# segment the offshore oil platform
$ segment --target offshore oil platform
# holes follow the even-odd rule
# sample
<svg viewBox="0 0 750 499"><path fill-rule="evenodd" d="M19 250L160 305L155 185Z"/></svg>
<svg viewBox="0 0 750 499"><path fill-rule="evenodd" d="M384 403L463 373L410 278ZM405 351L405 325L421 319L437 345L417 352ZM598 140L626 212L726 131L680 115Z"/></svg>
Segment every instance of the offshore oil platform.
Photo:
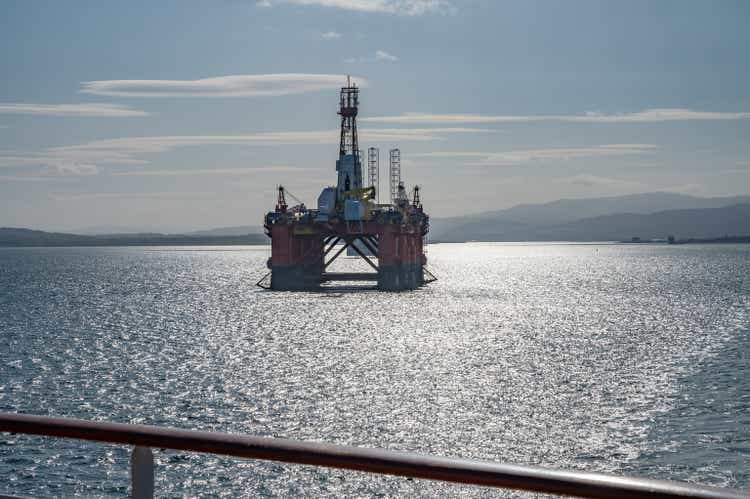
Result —
<svg viewBox="0 0 750 499"><path fill-rule="evenodd" d="M389 165L390 203L379 204L379 149L372 147L368 149L367 168L368 186L363 185L362 152L359 148L357 128L359 90L348 77L346 86L341 88L339 114L341 118L339 152L336 169L338 175L336 187L325 187L319 195L316 209L310 209L297 199L298 204L289 207L285 196L294 197L280 185L275 210L266 214L264 221L265 233L272 241L272 252L268 262L269 272L257 285L276 290L318 290L323 283L341 281L375 281L379 290L393 291L414 289L436 279L425 267L424 241L429 228L429 216L424 212L420 199L420 188L415 186L410 198L401 179L400 150L389 150ZM362 259L371 267L372 272L331 272L327 269L346 250Z"/></svg>

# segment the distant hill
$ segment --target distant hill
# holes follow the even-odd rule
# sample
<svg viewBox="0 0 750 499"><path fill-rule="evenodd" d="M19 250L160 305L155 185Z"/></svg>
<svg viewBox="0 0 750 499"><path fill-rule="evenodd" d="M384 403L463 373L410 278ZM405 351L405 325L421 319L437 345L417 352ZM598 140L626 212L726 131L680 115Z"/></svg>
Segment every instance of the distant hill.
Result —
<svg viewBox="0 0 750 499"><path fill-rule="evenodd" d="M678 194L657 192L617 197L560 200L542 204L522 204L503 210L467 216L431 220L430 241L437 242L488 241L590 241L664 238L673 234L678 240L695 239L711 239L726 236L750 236L750 196L703 198ZM268 244L269 240L258 226L236 226L190 232L183 234L137 233L88 235L48 232L16 228L0 228L0 246L71 246L156 245L223 245Z"/></svg>
<svg viewBox="0 0 750 499"><path fill-rule="evenodd" d="M750 203L719 208L672 210L662 211L650 214L618 214L589 218L547 229L545 233L558 240L620 240L638 237L644 239L667 238L670 234L681 240L688 239L715 238L727 235L750 235Z"/></svg>
<svg viewBox="0 0 750 499"><path fill-rule="evenodd" d="M675 193L661 192L655 192L614 197L593 198L585 199L564 199L542 204L522 204L505 210L486 214L490 216L501 217L515 222L531 224L554 225L578 220L586 218L619 213L629 213L644 214L670 210L709 208L718 208L733 205L750 203L750 196L717 197L705 198Z"/></svg>
<svg viewBox="0 0 750 499"><path fill-rule="evenodd" d="M251 234L259 234L263 232L263 228L260 226L234 226L230 227L223 227L182 233L183 235L194 236L241 236Z"/></svg>
<svg viewBox="0 0 750 499"><path fill-rule="evenodd" d="M507 209L459 217L431 219L430 240L482 240L495 234L500 235L516 233L524 227L530 228L554 226L588 218L621 213L645 214L668 210L714 208L750 203L750 196L740 196L705 198L674 193L656 192L613 197L578 199L566 199L540 204L522 204Z"/></svg>
<svg viewBox="0 0 750 499"><path fill-rule="evenodd" d="M526 204L495 212L488 212L470 216L431 220L430 241L457 241L480 240L486 241L613 240L628 239L633 236L646 237L664 237L673 234L679 238L709 238L722 236L726 234L739 235L750 234L750 229L744 223L719 224L719 220L708 221L709 213L694 212L696 218L692 224L680 225L680 214L675 214L674 224L669 222L668 215L636 217L636 215L655 215L663 212L688 210L708 210L735 205L735 210L742 211L739 207L750 204L750 196L703 198L670 193L648 193L629 196L557 201L536 205ZM724 214L731 218L731 210Z"/></svg>
<svg viewBox="0 0 750 499"><path fill-rule="evenodd" d="M7 246L22 246L26 245L43 246L85 244L91 237L87 236L71 234L47 232L20 228L0 228L0 245Z"/></svg>
<svg viewBox="0 0 750 499"><path fill-rule="evenodd" d="M169 235L154 233L128 234L115 234L94 236L40 231L21 228L0 228L0 246L127 246L150 245L243 245L268 244L268 238L262 234L231 235L219 236L179 235Z"/></svg>

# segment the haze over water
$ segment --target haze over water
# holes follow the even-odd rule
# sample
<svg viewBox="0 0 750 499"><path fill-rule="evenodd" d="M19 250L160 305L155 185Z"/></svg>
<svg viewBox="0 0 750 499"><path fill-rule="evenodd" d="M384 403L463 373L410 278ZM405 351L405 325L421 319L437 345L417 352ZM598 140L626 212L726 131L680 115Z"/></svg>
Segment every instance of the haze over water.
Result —
<svg viewBox="0 0 750 499"><path fill-rule="evenodd" d="M260 290L253 285L264 273L269 248L72 248L0 249L0 410L311 440L507 462L671 479L750 489L750 385L748 381L750 338L750 246L567 245L457 244L429 246L428 259L438 281L416 292L392 293L345 289L314 293L280 293ZM159 496L488 496L514 493L423 481L188 453L156 450L156 489ZM129 492L128 447L0 434L0 493L44 496L123 496ZM347 258L340 269L356 263Z"/></svg>

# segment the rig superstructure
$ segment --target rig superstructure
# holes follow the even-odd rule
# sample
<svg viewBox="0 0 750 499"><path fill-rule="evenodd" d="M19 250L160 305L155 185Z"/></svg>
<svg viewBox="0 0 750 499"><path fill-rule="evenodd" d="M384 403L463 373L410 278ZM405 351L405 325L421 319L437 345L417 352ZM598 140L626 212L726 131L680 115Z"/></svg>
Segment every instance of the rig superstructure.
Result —
<svg viewBox="0 0 750 499"><path fill-rule="evenodd" d="M425 267L424 241L429 228L429 217L422 209L419 186L414 187L410 200L401 178L400 149L389 150L389 203L379 204L379 149L371 147L367 151L367 174L368 186L363 185L362 152L359 148L357 128L359 89L347 77L347 85L341 89L338 113L341 117L339 155L336 162L337 186L325 187L319 195L317 209L309 209L302 202L290 207L285 198L291 194L282 186L278 186L278 197L275 210L266 214L264 221L265 234L271 238L272 252L268 262L270 272L257 284L276 290L317 290L322 283L332 281L376 281L378 289L391 291L415 289L435 279ZM359 255L374 271L337 273L327 271L330 265L347 249Z"/></svg>

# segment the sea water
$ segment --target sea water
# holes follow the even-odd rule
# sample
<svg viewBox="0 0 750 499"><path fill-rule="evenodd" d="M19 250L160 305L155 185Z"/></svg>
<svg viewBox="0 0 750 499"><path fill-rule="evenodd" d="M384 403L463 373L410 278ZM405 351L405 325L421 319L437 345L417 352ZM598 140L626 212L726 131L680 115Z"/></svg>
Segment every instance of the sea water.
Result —
<svg viewBox="0 0 750 499"><path fill-rule="evenodd" d="M0 250L0 411L155 425L334 443L503 462L678 480L750 489L750 245L483 244L429 245L429 267L439 280L418 291L390 293L349 286L312 293L272 292L254 286L264 273L269 247L155 248L25 248ZM513 492L312 467L155 449L157 496L504 496ZM74 495L116 497L129 494L128 447L50 438L0 434L0 493L53 497ZM337 270L356 270L361 261L343 258Z"/></svg>

